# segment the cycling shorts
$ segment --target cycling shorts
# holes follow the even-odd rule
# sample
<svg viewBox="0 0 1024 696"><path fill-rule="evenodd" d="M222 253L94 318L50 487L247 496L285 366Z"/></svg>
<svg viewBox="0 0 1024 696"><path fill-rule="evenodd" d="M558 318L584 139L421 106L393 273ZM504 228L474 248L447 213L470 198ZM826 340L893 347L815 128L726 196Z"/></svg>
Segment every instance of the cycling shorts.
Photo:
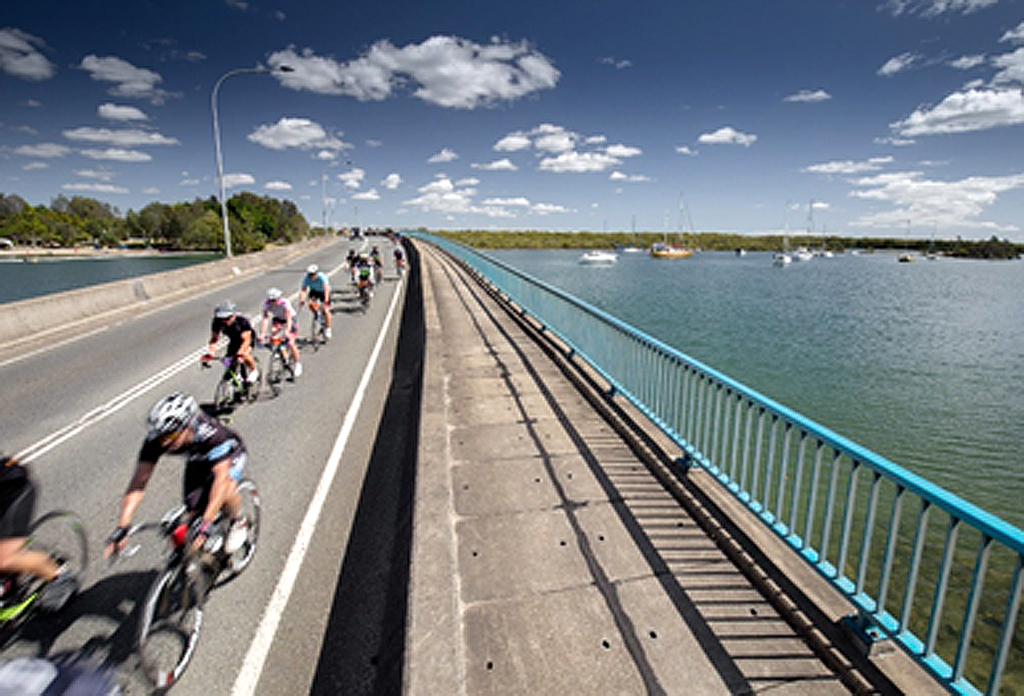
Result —
<svg viewBox="0 0 1024 696"><path fill-rule="evenodd" d="M213 475L208 462L200 461L188 461L186 465L183 476L183 499L189 510L204 511L209 501L209 495L213 480ZM247 452L243 450L235 452L230 461L229 476L236 484L241 480L247 460Z"/></svg>
<svg viewBox="0 0 1024 696"><path fill-rule="evenodd" d="M309 291L309 299L314 300L314 299L322 301L326 303L327 299L325 296L325 292L321 290L319 291L311 289Z"/></svg>
<svg viewBox="0 0 1024 696"><path fill-rule="evenodd" d="M36 495L36 489L29 479L24 479L19 485L5 486L0 496L0 508L3 512L0 516L0 538L20 538L27 537L34 510Z"/></svg>

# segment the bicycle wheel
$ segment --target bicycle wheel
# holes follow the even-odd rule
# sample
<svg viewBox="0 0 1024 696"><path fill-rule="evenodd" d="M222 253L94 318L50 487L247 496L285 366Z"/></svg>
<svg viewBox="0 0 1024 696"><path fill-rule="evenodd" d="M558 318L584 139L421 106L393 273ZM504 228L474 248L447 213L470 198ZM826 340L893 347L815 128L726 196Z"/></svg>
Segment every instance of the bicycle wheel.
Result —
<svg viewBox="0 0 1024 696"><path fill-rule="evenodd" d="M312 311L311 316L310 331L309 344L313 347L314 351L318 350L319 346L320 333L321 329L321 319L318 311Z"/></svg>
<svg viewBox="0 0 1024 696"><path fill-rule="evenodd" d="M80 585L84 583L84 576L88 566L88 549L87 536L84 524L77 514L63 510L56 510L47 513L34 522L30 528L27 547L46 552L60 565L65 567L67 572L73 573L79 580Z"/></svg>
<svg viewBox="0 0 1024 696"><path fill-rule="evenodd" d="M220 576L217 580L216 585L221 585L229 581L245 570L250 563L256 551L260 530L261 504L259 492L255 482L249 479L244 479L239 482L237 487L241 502L241 513L247 522L247 538L244 544L236 551L228 557Z"/></svg>
<svg viewBox="0 0 1024 696"><path fill-rule="evenodd" d="M141 613L138 637L138 653L144 673L157 689L167 689L179 680L194 653L202 625L204 602L208 584L207 576L196 561L188 559L161 572L149 590Z"/></svg>
<svg viewBox="0 0 1024 696"><path fill-rule="evenodd" d="M215 390L213 405L217 413L220 413L229 410L234 404L236 397L236 392L234 382L230 374L226 373L218 383Z"/></svg>
<svg viewBox="0 0 1024 696"><path fill-rule="evenodd" d="M274 396L279 395L281 388L281 382L283 378L284 367L283 358L280 350L274 349L271 354L267 370L266 379L267 384Z"/></svg>
<svg viewBox="0 0 1024 696"><path fill-rule="evenodd" d="M257 373L257 377L255 381L248 382L246 386L246 398L251 403L256 401L259 396L264 378L262 367L257 357L254 354L252 357L256 367Z"/></svg>

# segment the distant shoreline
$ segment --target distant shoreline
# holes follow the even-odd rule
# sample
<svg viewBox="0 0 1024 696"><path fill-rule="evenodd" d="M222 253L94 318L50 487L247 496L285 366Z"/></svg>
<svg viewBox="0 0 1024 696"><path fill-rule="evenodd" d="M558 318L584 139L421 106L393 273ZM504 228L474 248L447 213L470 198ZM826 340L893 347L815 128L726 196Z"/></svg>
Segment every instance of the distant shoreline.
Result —
<svg viewBox="0 0 1024 696"><path fill-rule="evenodd" d="M4 259L17 258L37 258L41 257L54 258L129 258L210 255L217 253L212 251L163 251L151 248L147 249L118 249L85 247L69 248L16 247L12 248L0 248L0 258Z"/></svg>

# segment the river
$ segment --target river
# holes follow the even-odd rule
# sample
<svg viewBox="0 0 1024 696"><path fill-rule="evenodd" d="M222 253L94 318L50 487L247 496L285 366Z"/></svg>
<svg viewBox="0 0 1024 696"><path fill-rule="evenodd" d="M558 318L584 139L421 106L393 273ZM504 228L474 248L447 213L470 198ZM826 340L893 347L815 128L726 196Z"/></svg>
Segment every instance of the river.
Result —
<svg viewBox="0 0 1024 696"><path fill-rule="evenodd" d="M579 265L579 250L515 251L488 253L603 310L758 391L1019 526L1024 526L1024 454L1024 391L1019 383L1024 370L1024 263L944 259L898 264L893 254L840 255L776 268L767 254L700 253L688 259L654 259L643 253L623 253L611 267Z"/></svg>

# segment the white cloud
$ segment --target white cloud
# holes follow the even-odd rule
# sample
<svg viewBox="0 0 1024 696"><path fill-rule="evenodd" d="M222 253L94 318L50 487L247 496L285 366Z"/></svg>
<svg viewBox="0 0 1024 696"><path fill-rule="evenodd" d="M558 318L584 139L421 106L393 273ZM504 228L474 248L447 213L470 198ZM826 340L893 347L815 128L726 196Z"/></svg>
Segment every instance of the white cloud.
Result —
<svg viewBox="0 0 1024 696"><path fill-rule="evenodd" d="M252 175L243 173L237 173L233 174L224 174L224 185L226 189L242 186L251 185L255 183L255 179Z"/></svg>
<svg viewBox="0 0 1024 696"><path fill-rule="evenodd" d="M338 151L350 146L330 134L318 123L309 119L283 117L274 125L261 125L257 129L247 136L248 140L270 149L279 151L291 148L305 150L318 148L327 151Z"/></svg>
<svg viewBox="0 0 1024 696"><path fill-rule="evenodd" d="M168 137L155 132L138 129L131 129L115 130L104 128L82 127L63 131L64 137L73 140L108 144L125 147L174 145L181 144L176 138Z"/></svg>
<svg viewBox="0 0 1024 696"><path fill-rule="evenodd" d="M390 173L379 183L386 189L392 190L397 189L403 182L402 177L396 173Z"/></svg>
<svg viewBox="0 0 1024 696"><path fill-rule="evenodd" d="M827 91L819 89L817 90L807 90L805 89L785 97L783 101L790 102L812 103L830 100L832 97Z"/></svg>
<svg viewBox="0 0 1024 696"><path fill-rule="evenodd" d="M49 79L54 75L55 69L52 63L40 52L39 48L45 48L45 42L41 39L18 29L9 27L0 30L0 70L15 77L27 80L38 81Z"/></svg>
<svg viewBox="0 0 1024 696"><path fill-rule="evenodd" d="M904 13L911 14L919 14L925 17L934 17L947 12L959 12L966 15L997 3L1000 0L889 0L882 6L897 16Z"/></svg>
<svg viewBox="0 0 1024 696"><path fill-rule="evenodd" d="M850 160L829 162L811 165L803 169L804 172L831 175L849 175L881 170L884 165L893 162L892 156L871 158L863 161L854 161Z"/></svg>
<svg viewBox="0 0 1024 696"><path fill-rule="evenodd" d="M348 189L358 189L361 185L365 177L365 171L360 168L353 168L352 170L338 174L337 177Z"/></svg>
<svg viewBox="0 0 1024 696"><path fill-rule="evenodd" d="M112 95L121 97L146 99L156 104L163 103L170 94L156 86L164 79L156 72L143 68L139 68L124 60L113 56L101 57L89 55L82 59L79 67L88 72L93 80L111 82L115 85L110 91Z"/></svg>
<svg viewBox="0 0 1024 696"><path fill-rule="evenodd" d="M619 70L632 67L632 61L624 59L617 59L613 57L604 57L600 59L600 63L611 66Z"/></svg>
<svg viewBox="0 0 1024 696"><path fill-rule="evenodd" d="M468 187L472 187L476 186L480 184L480 179L473 177L465 177L467 178L460 179L455 182L456 186Z"/></svg>
<svg viewBox="0 0 1024 696"><path fill-rule="evenodd" d="M30 162L21 167L25 171L32 171L48 169L50 165L44 162Z"/></svg>
<svg viewBox="0 0 1024 696"><path fill-rule="evenodd" d="M530 201L524 197L518 197L514 198L495 198L485 199L483 202L484 205L517 207L530 207L531 205Z"/></svg>
<svg viewBox="0 0 1024 696"><path fill-rule="evenodd" d="M398 86L413 85L413 95L426 102L445 107L471 109L501 101L511 101L536 91L554 87L561 74L547 58L530 47L527 42L510 43L494 39L487 45L452 36L433 36L420 43L397 47L386 40L377 41L359 58L345 63L316 55L308 49L298 54L293 47L273 53L268 61L271 66L289 65L295 70L289 73L275 72L275 77L286 87L326 94L351 96L362 101L379 101L389 98Z"/></svg>
<svg viewBox="0 0 1024 696"><path fill-rule="evenodd" d="M605 152L610 156L616 158L622 158L633 157L641 155L643 151L638 148L621 144L617 144L606 147Z"/></svg>
<svg viewBox="0 0 1024 696"><path fill-rule="evenodd" d="M139 120L143 121L148 120L148 116L144 112L137 108L132 106L118 105L111 103L104 103L98 107L98 115L102 118L117 121L135 121Z"/></svg>
<svg viewBox="0 0 1024 696"><path fill-rule="evenodd" d="M488 163L475 163L471 164L471 168L489 171L518 171L516 165L510 160L506 158L502 158Z"/></svg>
<svg viewBox="0 0 1024 696"><path fill-rule="evenodd" d="M127 163L134 163L147 162L152 160L152 155L141 151L122 148L108 148L103 150L91 149L84 149L80 151L83 156L97 160L117 161Z"/></svg>
<svg viewBox="0 0 1024 696"><path fill-rule="evenodd" d="M676 146L675 151L679 154L689 156L697 156L697 151L693 150L688 146Z"/></svg>
<svg viewBox="0 0 1024 696"><path fill-rule="evenodd" d="M293 189L293 186L289 183L284 181L276 180L274 181L270 181L265 184L263 188L266 190L275 191L289 191Z"/></svg>
<svg viewBox="0 0 1024 696"><path fill-rule="evenodd" d="M428 159L428 163L444 163L454 161L459 157L456 152L448 148L444 148L440 151L432 156Z"/></svg>
<svg viewBox="0 0 1024 696"><path fill-rule="evenodd" d="M954 68L962 70L969 70L973 68L986 63L986 57L983 55L965 55L949 62L949 65Z"/></svg>
<svg viewBox="0 0 1024 696"><path fill-rule="evenodd" d="M555 157L542 159L539 166L540 170L562 173L570 172L575 173L600 172L620 164L619 160L605 153L595 152L581 152L572 151L563 153Z"/></svg>
<svg viewBox="0 0 1024 696"><path fill-rule="evenodd" d="M903 120L890 124L894 132L903 137L927 135L960 133L985 130L1001 126L1024 124L1024 93L1019 89L972 89L951 94L934 107L922 107Z"/></svg>
<svg viewBox="0 0 1024 696"><path fill-rule="evenodd" d="M71 184L64 184L61 188L68 191L83 192L102 194L127 194L131 192L128 189L110 184L90 183L73 183Z"/></svg>
<svg viewBox="0 0 1024 696"><path fill-rule="evenodd" d="M380 199L380 196L376 189L371 189L367 191L354 194L350 197L354 200L366 200L375 201Z"/></svg>
<svg viewBox="0 0 1024 696"><path fill-rule="evenodd" d="M573 149L578 138L577 134L562 127L551 124L542 124L532 131L534 136L533 147L544 152L557 153L567 152Z"/></svg>
<svg viewBox="0 0 1024 696"><path fill-rule="evenodd" d="M1000 69L992 79L992 85L1007 85L1015 83L1020 84L1024 83L1024 48L1019 48L1013 52L997 56L992 59L993 66Z"/></svg>
<svg viewBox="0 0 1024 696"><path fill-rule="evenodd" d="M757 135L741 133L730 126L725 126L711 133L706 133L699 136L698 141L703 144L715 145L719 144L738 145L748 147L754 143L757 139Z"/></svg>
<svg viewBox="0 0 1024 696"><path fill-rule="evenodd" d="M1024 42L1024 20L1013 29L1012 29L1005 32L1003 36L998 40L1001 42L1005 42L1020 43Z"/></svg>
<svg viewBox="0 0 1024 696"><path fill-rule="evenodd" d="M71 153L72 149L64 145L53 143L41 143L33 145L26 145L20 146L14 149L14 153L21 156L50 159L64 157Z"/></svg>
<svg viewBox="0 0 1024 696"><path fill-rule="evenodd" d="M942 181L925 179L921 171L910 171L880 174L851 181L855 188L850 195L854 197L893 205L891 209L863 216L852 224L859 226L870 227L902 227L908 219L925 226L954 227L969 227L1008 231L1016 228L1001 227L995 223L979 219L986 209L997 202L999 194L1024 187L1024 175L997 177L971 177L955 181Z"/></svg>
<svg viewBox="0 0 1024 696"><path fill-rule="evenodd" d="M633 183L637 183L648 182L652 180L651 178L645 175L628 175L620 171L615 171L608 177L612 181L617 181Z"/></svg>
<svg viewBox="0 0 1024 696"><path fill-rule="evenodd" d="M910 68L920 57L908 52L891 58L878 69L877 75L888 77L904 71Z"/></svg>

